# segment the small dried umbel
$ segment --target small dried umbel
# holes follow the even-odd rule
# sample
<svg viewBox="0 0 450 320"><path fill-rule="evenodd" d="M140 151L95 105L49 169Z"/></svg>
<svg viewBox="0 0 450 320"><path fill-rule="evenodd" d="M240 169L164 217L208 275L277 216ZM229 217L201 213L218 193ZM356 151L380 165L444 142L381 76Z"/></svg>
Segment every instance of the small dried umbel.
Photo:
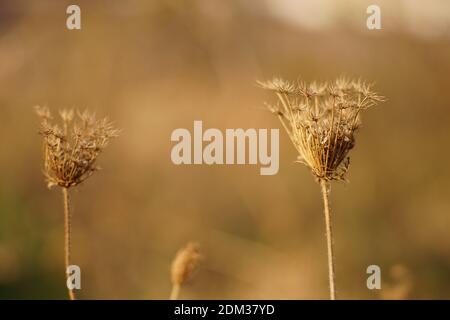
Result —
<svg viewBox="0 0 450 320"><path fill-rule="evenodd" d="M108 144L110 139L118 136L119 131L113 128L112 124L106 119L97 120L94 115L87 112L77 112L75 116L74 110L64 110L60 112L61 121L61 125L50 123L53 119L51 114L47 107L35 107L37 113L41 118L41 126L40 133L44 139L44 174L50 187L57 185L68 189L81 183L93 174L99 168L95 165L98 156Z"/></svg>
<svg viewBox="0 0 450 320"><path fill-rule="evenodd" d="M298 152L298 161L307 165L318 179L327 181L334 180L344 180L349 164L348 154L355 144L354 134L360 125L360 112L384 100L381 96L372 91L371 86L360 80L352 81L343 77L329 83L321 83L313 82L309 84L299 81L294 83L278 78L264 82L257 82L261 87L275 92L278 99L277 104L267 104L270 111L277 115Z"/></svg>
<svg viewBox="0 0 450 320"><path fill-rule="evenodd" d="M198 243L190 242L184 247L179 250L176 255L172 263L171 268L171 272L172 290L170 298L171 300L175 300L178 298L180 289L183 284L190 278L198 266L201 257Z"/></svg>
<svg viewBox="0 0 450 320"><path fill-rule="evenodd" d="M73 110L64 110L60 112L61 124L52 124L53 118L48 108L36 106L35 110L41 119L41 126L40 133L43 137L44 174L49 187L60 186L62 190L64 209L64 244L66 275L68 293L71 300L76 300L74 288L70 282L69 274L71 263L71 214L69 194L69 188L77 186L93 174L98 169L95 164L98 156L108 144L111 138L118 136L119 131L113 128L111 123L107 119L97 120L94 115L87 112L77 112L76 117Z"/></svg>

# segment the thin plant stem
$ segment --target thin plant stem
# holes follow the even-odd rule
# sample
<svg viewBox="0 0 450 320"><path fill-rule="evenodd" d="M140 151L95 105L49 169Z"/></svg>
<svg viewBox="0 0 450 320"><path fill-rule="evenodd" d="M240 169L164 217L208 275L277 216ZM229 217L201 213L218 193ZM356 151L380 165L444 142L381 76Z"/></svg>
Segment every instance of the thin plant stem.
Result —
<svg viewBox="0 0 450 320"><path fill-rule="evenodd" d="M327 248L328 264L329 280L330 300L336 300L335 277L335 271L334 250L333 246L334 246L333 240L332 225L330 210L329 201L329 189L328 191L329 183L321 178L320 182L322 195L323 197L324 209L326 228Z"/></svg>
<svg viewBox="0 0 450 320"><path fill-rule="evenodd" d="M65 252L65 261L66 283L69 275L68 273L68 269L70 265L71 245L71 217L70 206L69 193L68 188L63 187L62 190L63 194L64 210L64 214L65 226L64 230L65 238L65 242L64 246ZM70 300L75 300L76 298L73 289L68 288L68 292Z"/></svg>
<svg viewBox="0 0 450 320"><path fill-rule="evenodd" d="M180 290L180 285L178 284L173 284L172 289L170 296L170 300L177 300L179 296Z"/></svg>

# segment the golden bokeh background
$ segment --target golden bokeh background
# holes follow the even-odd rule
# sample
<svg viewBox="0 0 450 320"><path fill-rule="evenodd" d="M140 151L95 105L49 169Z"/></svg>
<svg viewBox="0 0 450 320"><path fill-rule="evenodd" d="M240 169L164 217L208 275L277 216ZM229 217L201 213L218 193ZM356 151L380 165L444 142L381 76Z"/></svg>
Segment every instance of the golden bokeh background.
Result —
<svg viewBox="0 0 450 320"><path fill-rule="evenodd" d="M389 100L365 113L352 156L348 184L333 183L330 202L334 213L338 297L350 299L448 299L450 295L450 177L448 144L450 116L450 7L448 1L377 1L382 11L382 31L366 29L367 8L373 1L301 0L187 0L75 1L81 8L82 30L66 30L66 7L73 2L52 0L0 2L0 299L65 299L62 196L59 189L47 190L42 174L41 139L37 133L40 124L31 107L45 104L55 112L62 108L87 108L110 117L123 131L99 159L101 170L73 192L73 262L82 268L82 299L166 299L170 291L169 266L177 249L193 239L202 245L203 261L195 277L181 290L182 299L328 299L326 247L320 190L306 167L294 162L296 154L286 135L280 130L280 170L276 176L259 176L259 166L175 166L170 159L170 133L178 127L192 130L193 120L203 120L204 128L281 128L278 122L262 105L270 96L255 85L255 80L281 76L288 79L327 80L343 74L376 82L375 89ZM370 291L366 286L366 268L373 263L382 269L382 289Z"/></svg>

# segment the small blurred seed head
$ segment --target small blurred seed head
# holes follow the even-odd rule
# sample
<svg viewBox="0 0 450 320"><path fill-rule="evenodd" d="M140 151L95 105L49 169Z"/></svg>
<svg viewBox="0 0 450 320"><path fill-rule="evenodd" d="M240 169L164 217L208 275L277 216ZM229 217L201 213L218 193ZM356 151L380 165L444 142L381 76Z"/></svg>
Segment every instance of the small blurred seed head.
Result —
<svg viewBox="0 0 450 320"><path fill-rule="evenodd" d="M59 114L61 119L60 124L52 123L53 118L51 113L47 107L35 106L36 114L41 118L41 127L39 132L43 138L44 174L48 183L48 188L57 185L65 188L69 188L78 185L89 177L97 170L96 161L99 155L108 144L111 139L118 136L119 131L113 128L112 123L105 119L97 120L94 115L86 111L82 112L76 112L76 118L74 110L62 110Z"/></svg>
<svg viewBox="0 0 450 320"><path fill-rule="evenodd" d="M389 300L401 300L410 299L413 291L414 281L411 270L406 266L402 264L394 264L389 270L390 282L383 282L382 287L383 288L380 293L382 299Z"/></svg>
<svg viewBox="0 0 450 320"><path fill-rule="evenodd" d="M179 250L176 255L172 263L171 268L171 278L172 284L180 286L188 280L192 275L195 271L199 264L201 257L198 243L190 242L184 247Z"/></svg>
<svg viewBox="0 0 450 320"><path fill-rule="evenodd" d="M278 78L263 82L257 82L261 88L275 92L277 99L277 104L266 104L269 110L278 117L298 152L298 161L308 166L317 179L326 181L335 180L345 180L345 175L349 166L349 159L348 154L355 144L354 134L360 125L360 112L381 102L385 99L372 91L372 85L367 84L360 80L352 80L342 77L332 82L319 83L315 82L308 84L299 81L291 82Z"/></svg>

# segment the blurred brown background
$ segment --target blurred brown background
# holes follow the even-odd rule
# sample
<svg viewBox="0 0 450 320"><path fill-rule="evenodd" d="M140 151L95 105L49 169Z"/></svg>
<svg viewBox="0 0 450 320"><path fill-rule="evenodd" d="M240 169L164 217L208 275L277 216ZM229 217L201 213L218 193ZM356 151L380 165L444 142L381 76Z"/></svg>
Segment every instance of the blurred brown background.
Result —
<svg viewBox="0 0 450 320"><path fill-rule="evenodd" d="M376 90L389 101L365 113L352 158L348 184L333 183L331 198L334 213L338 293L340 298L358 299L403 298L450 299L449 177L448 150L450 111L450 3L446 1L376 1L382 9L382 30L369 31L366 27L366 9L373 1L220 0L42 1L2 1L0 5L0 229L0 298L66 298L63 259L63 220L61 192L57 189L47 190L41 171L41 140L37 133L39 122L32 110L33 105L48 105L54 112L63 107L89 108L112 118L123 131L121 137L114 141L99 160L102 170L73 192L73 262L82 268L82 299L166 299L170 291L169 267L176 250L190 240L201 242L204 260L195 278L182 290L181 299L328 299L326 252L322 206L318 185L304 166L294 163L296 153L285 134L281 131L280 170L276 176L260 176L258 166L174 166L170 159L170 132L179 127L191 129L194 120L203 120L205 128L280 128L278 121L262 107L269 96L255 85L255 80L281 76L293 80L300 76L307 81L332 79L342 74L376 82ZM66 7L74 2L81 7L82 31L66 30ZM381 266L383 283L382 291L366 289L366 267L372 264Z"/></svg>

